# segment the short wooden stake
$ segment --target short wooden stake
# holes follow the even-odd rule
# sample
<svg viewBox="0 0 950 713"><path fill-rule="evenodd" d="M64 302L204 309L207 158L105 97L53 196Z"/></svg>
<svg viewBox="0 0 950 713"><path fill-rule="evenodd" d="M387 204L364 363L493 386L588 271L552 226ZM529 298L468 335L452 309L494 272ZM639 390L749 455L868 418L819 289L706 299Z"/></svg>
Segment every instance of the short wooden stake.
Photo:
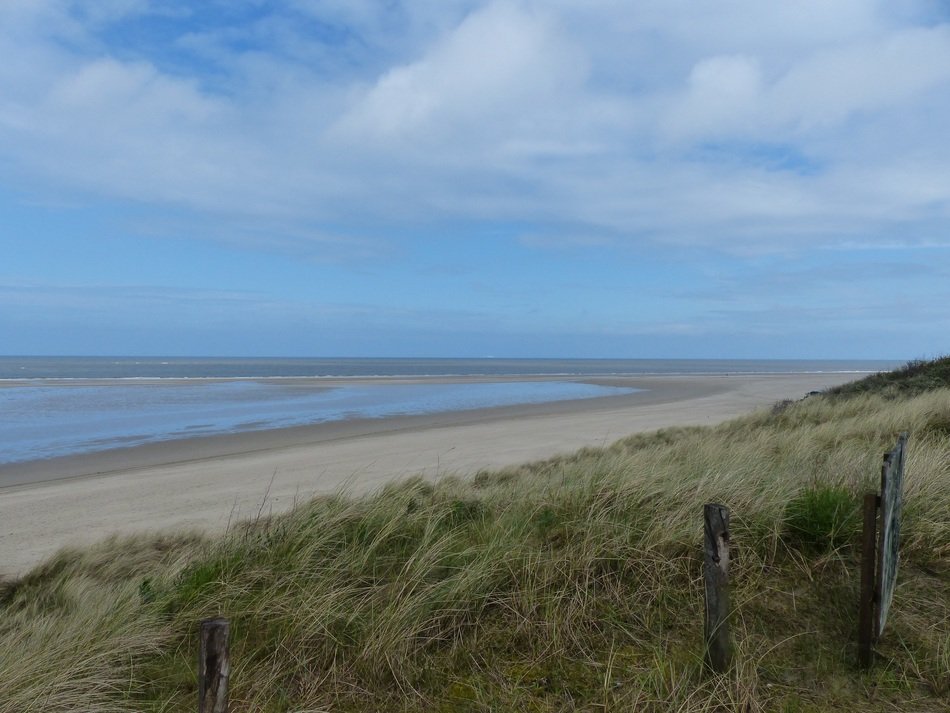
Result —
<svg viewBox="0 0 950 713"><path fill-rule="evenodd" d="M706 650L705 655L705 663L713 672L722 673L727 671L731 663L733 653L729 625L730 598L729 593L729 523L730 511L720 504L705 504L704 509L704 555L705 615L704 630Z"/></svg>
<svg viewBox="0 0 950 713"><path fill-rule="evenodd" d="M859 603L858 658L860 667L866 669L870 668L872 657L872 645L876 637L874 613L876 594L877 526L877 515L879 504L879 498L875 493L865 494L863 506L863 520L860 598Z"/></svg>
<svg viewBox="0 0 950 713"><path fill-rule="evenodd" d="M199 713L228 713L228 682L230 666L229 655L229 621L223 618L214 618L201 621L198 674Z"/></svg>

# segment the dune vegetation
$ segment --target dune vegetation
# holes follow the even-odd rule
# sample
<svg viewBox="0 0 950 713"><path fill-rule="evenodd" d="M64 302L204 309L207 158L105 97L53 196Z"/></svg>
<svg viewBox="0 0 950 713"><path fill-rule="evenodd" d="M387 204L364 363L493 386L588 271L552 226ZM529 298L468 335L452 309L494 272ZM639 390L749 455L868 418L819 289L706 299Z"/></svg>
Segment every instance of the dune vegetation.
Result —
<svg viewBox="0 0 950 713"><path fill-rule="evenodd" d="M609 446L468 478L400 481L367 498L341 494L315 499L287 515L240 524L221 537L180 534L110 540L90 549L61 552L22 578L0 584L0 711L196 711L197 622L218 614L231 620L231 711L950 711L950 384L936 376L923 388L902 390L896 375L883 383L785 403L715 427L679 428L632 436ZM878 486L881 458L902 431L910 432L898 587L874 667L865 673L855 664L861 497ZM720 502L732 510L734 667L724 675L703 670L701 549L703 503ZM934 374L950 372L945 359L930 363Z"/></svg>

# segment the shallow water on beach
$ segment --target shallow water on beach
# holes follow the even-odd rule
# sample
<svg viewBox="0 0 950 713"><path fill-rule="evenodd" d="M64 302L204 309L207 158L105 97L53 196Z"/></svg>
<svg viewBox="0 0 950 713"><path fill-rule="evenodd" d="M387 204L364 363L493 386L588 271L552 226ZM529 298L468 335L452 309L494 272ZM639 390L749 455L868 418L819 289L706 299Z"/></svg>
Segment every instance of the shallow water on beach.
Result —
<svg viewBox="0 0 950 713"><path fill-rule="evenodd" d="M286 427L350 419L425 414L616 395L633 391L570 381L566 377L812 373L856 373L881 371L895 367L896 362L857 360L521 359L357 358L31 357L0 356L0 465L198 436ZM499 377L497 383L372 383L376 377ZM551 377L550 381L521 381L518 377Z"/></svg>
<svg viewBox="0 0 950 713"><path fill-rule="evenodd" d="M427 414L504 406L590 398L632 393L635 389L558 381L471 383L358 384L328 387L318 380L308 384L271 379L224 381L199 380L140 383L134 381L83 381L72 384L49 384L43 380L17 383L0 389L0 465L184 438L321 423L348 419Z"/></svg>

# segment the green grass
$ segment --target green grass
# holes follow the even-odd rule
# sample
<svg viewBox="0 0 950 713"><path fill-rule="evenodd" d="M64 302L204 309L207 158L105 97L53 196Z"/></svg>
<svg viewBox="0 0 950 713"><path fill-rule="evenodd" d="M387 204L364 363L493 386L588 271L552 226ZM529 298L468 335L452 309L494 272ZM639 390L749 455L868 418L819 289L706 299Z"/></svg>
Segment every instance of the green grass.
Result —
<svg viewBox="0 0 950 713"><path fill-rule="evenodd" d="M911 396L942 388L950 388L950 355L931 360L913 360L896 370L876 374L854 382L830 389L828 393L834 397L848 397L864 393L873 393L887 397Z"/></svg>
<svg viewBox="0 0 950 713"><path fill-rule="evenodd" d="M801 491L788 502L784 515L786 542L800 549L808 549L816 553L827 553L846 546L856 540L862 525L859 515L859 504L855 495L847 487L816 484Z"/></svg>
<svg viewBox="0 0 950 713"><path fill-rule="evenodd" d="M407 480L362 499L340 495L318 498L289 514L243 525L220 538L183 535L111 540L95 548L61 553L23 578L0 586L0 711L194 711L198 621L224 615L232 621L232 711L944 711L950 709L950 430L950 389L900 395L865 389L846 398L815 397L709 428L680 428L633 436L606 447L464 479ZM911 432L907 468L900 579L876 667L866 674L855 667L860 497L877 486L881 457L902 430ZM729 674L713 676L702 671L701 505L712 500L732 508L732 568L736 665Z"/></svg>

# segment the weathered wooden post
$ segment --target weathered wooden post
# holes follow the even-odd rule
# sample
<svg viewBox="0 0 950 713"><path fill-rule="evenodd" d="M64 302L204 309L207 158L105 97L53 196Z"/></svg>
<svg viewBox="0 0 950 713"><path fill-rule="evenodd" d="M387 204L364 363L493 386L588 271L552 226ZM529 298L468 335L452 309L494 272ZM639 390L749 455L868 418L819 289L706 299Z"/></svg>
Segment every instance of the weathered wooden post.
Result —
<svg viewBox="0 0 950 713"><path fill-rule="evenodd" d="M858 657L860 666L866 669L870 667L872 660L872 645L879 639L884 628L896 585L897 572L899 561L900 527L904 468L907 434L902 432L894 449L884 454L884 460L881 472L880 494L866 494L864 501L864 522L862 544L861 586L859 606Z"/></svg>
<svg viewBox="0 0 950 713"><path fill-rule="evenodd" d="M223 618L213 618L201 621L200 632L198 679L199 713L228 713L228 683L230 667L229 654L229 621Z"/></svg>
<svg viewBox="0 0 950 713"><path fill-rule="evenodd" d="M884 454L881 479L877 564L875 576L877 600L874 633L875 639L879 638L884 629L896 586L899 556L900 533L905 455L908 433L901 433L895 448Z"/></svg>
<svg viewBox="0 0 950 713"><path fill-rule="evenodd" d="M732 658L732 644L729 626L730 599L729 594L729 521L730 511L720 504L705 504L704 509L704 555L705 615L704 630L706 651L705 656L706 665L714 672L722 673L729 669Z"/></svg>

